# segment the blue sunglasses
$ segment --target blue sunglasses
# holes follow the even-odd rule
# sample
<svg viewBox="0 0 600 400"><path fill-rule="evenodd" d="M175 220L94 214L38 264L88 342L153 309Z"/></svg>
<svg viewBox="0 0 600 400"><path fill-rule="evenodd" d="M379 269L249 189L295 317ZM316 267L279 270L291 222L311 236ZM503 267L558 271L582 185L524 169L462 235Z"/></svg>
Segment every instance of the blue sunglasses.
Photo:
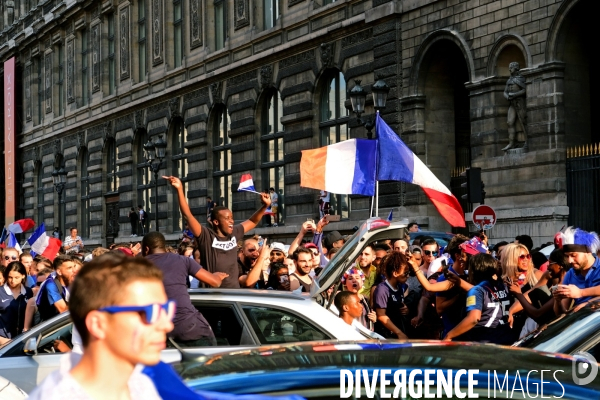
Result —
<svg viewBox="0 0 600 400"><path fill-rule="evenodd" d="M98 309L98 311L106 312L112 314L124 312L134 312L143 313L145 317L145 322L148 324L153 324L157 322L161 313L161 309L165 311L169 320L172 321L176 310L176 303L174 300L170 300L163 304L151 304L144 306L111 306Z"/></svg>

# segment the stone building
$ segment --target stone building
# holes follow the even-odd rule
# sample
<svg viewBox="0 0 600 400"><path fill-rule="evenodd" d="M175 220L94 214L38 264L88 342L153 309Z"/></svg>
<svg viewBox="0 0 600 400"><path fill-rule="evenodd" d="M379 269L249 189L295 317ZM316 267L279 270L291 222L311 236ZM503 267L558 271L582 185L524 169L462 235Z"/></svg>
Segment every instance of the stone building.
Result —
<svg viewBox="0 0 600 400"><path fill-rule="evenodd" d="M591 95L599 83L591 73L593 0L192 0L15 0L0 2L0 60L16 57L19 90L18 155L19 216L30 217L49 228L76 226L90 244L130 239L128 211L140 204L150 213L152 231L157 212L160 230L175 239L183 227L174 192L160 178L155 192L154 177L145 164L143 144L160 136L167 142L167 154L159 174L181 176L193 212L204 222L207 195L233 210L236 220L248 219L259 205L256 194L236 192L241 174L251 172L257 189L274 187L280 196L281 227L259 229L263 234L294 236L300 223L317 215L318 191L300 187L299 163L302 150L366 135L366 131L357 121L346 93L358 78L367 91L379 77L391 87L383 117L434 173L460 197L459 172L469 167L481 167L487 203L497 209L499 222L489 235L496 240L513 238L518 233L528 233L538 245L568 222L567 147L599 142L600 137L591 112L596 101ZM450 230L418 187L394 182L380 185L380 216L395 208L394 216L419 221L425 230ZM510 104L503 96L511 62L519 62L526 87L526 122L517 125L518 148L502 151L508 142L507 112ZM341 221L332 226L347 230L369 215L370 198L335 195L332 204ZM53 184L52 172L64 167L68 180L60 202ZM367 97L367 114L373 114L371 95ZM525 124L528 148L523 148Z"/></svg>

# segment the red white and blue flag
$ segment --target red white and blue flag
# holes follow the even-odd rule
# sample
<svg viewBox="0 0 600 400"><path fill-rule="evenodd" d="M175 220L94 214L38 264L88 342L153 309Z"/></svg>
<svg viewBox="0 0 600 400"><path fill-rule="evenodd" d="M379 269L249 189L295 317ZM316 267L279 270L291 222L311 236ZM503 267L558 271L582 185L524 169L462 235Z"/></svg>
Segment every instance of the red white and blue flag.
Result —
<svg viewBox="0 0 600 400"><path fill-rule="evenodd" d="M240 183L238 189L238 191L245 191L249 192L258 193L255 188L254 185L252 177L250 174L244 174L241 176Z"/></svg>
<svg viewBox="0 0 600 400"><path fill-rule="evenodd" d="M31 219L22 219L16 221L7 226L8 231L13 233L16 234L26 232L31 229L35 226L35 222Z"/></svg>
<svg viewBox="0 0 600 400"><path fill-rule="evenodd" d="M52 237L48 236L45 231L45 225L43 222L34 232L31 237L27 240L31 247L31 250L33 253L41 255L53 261L61 247L62 243L59 239Z"/></svg>

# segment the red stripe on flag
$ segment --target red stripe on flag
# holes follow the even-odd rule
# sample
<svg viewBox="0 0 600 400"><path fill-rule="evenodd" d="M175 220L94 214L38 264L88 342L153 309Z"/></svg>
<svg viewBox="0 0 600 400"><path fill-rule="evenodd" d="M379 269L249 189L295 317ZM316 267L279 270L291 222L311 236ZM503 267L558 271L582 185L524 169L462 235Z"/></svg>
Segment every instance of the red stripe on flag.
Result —
<svg viewBox="0 0 600 400"><path fill-rule="evenodd" d="M300 164L301 186L315 189L326 190L325 185L325 176L327 153L327 146L311 150L303 150Z"/></svg>
<svg viewBox="0 0 600 400"><path fill-rule="evenodd" d="M42 256L43 256L53 261L54 259L57 255L59 251L62 244L62 243L59 239L55 238L49 238L49 242L48 245L44 251L43 250Z"/></svg>
<svg viewBox="0 0 600 400"><path fill-rule="evenodd" d="M432 189L423 188L423 190L443 218L453 227L466 227L466 225L462 208L455 196L446 194Z"/></svg>

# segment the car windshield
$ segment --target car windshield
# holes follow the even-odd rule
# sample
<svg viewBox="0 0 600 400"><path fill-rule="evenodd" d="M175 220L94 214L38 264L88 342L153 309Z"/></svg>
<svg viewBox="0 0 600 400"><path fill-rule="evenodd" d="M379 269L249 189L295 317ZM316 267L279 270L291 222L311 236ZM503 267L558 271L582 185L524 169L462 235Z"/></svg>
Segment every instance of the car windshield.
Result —
<svg viewBox="0 0 600 400"><path fill-rule="evenodd" d="M578 311L562 317L542 327L527 335L513 345L519 347L524 347L547 352L564 353L568 354L575 350L591 335L600 329L600 313L596 308L587 306Z"/></svg>

